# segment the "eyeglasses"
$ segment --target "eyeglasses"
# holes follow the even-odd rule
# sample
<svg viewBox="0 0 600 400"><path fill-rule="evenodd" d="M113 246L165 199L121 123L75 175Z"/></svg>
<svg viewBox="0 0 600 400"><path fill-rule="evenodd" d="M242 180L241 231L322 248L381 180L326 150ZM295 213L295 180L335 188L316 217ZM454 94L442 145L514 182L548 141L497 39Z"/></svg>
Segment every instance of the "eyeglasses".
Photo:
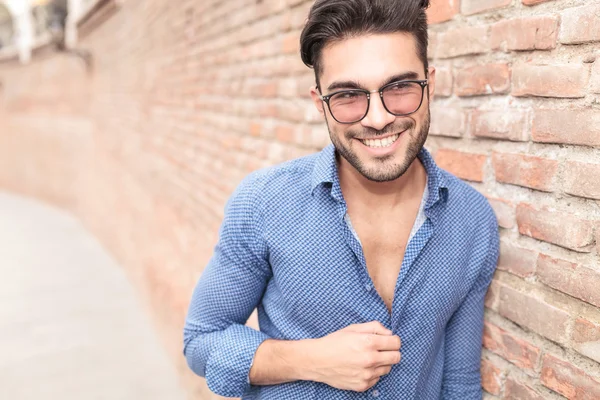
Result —
<svg viewBox="0 0 600 400"><path fill-rule="evenodd" d="M411 114L417 111L422 104L425 88L428 84L428 80L403 80L390 83L377 90L370 91L362 89L341 90L324 96L319 95L319 98L327 104L332 116L338 123L347 124L355 123L365 118L368 113L370 103L371 93L378 93L382 101L384 108L390 113L396 116L403 116Z"/></svg>

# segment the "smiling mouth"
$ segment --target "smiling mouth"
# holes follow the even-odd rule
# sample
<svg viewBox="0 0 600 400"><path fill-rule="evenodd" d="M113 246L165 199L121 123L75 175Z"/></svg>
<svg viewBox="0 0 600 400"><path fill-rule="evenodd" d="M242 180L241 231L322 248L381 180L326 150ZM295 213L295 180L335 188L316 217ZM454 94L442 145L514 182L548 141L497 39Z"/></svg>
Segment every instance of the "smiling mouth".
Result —
<svg viewBox="0 0 600 400"><path fill-rule="evenodd" d="M361 142L366 146L372 148L383 148L392 146L396 140L400 137L400 133L395 135L389 136L383 139L356 139Z"/></svg>

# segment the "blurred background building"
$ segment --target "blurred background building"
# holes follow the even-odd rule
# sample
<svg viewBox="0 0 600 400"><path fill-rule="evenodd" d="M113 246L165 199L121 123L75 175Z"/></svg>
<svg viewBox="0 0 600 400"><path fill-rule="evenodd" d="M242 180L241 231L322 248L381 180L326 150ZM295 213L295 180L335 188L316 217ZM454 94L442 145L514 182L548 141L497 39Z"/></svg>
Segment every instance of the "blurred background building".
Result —
<svg viewBox="0 0 600 400"><path fill-rule="evenodd" d="M192 399L213 399L203 379L191 374L182 355L182 328L192 289L212 254L225 203L240 180L253 170L318 151L330 142L327 131L308 94L315 77L300 61L297 42L312 0L98 0L58 2L3 0L0 9L0 189L36 198L69 211L99 240L124 269L138 295L152 312L155 326ZM488 399L600 399L600 126L600 0L433 0L430 11L430 63L437 68L436 98L431 107L432 123L427 146L439 164L487 196L495 210L501 227L502 253L496 276L488 293L482 362L483 385ZM257 327L254 313L248 324Z"/></svg>
<svg viewBox="0 0 600 400"><path fill-rule="evenodd" d="M0 49L14 44L14 29L12 16L8 9L4 4L0 4Z"/></svg>
<svg viewBox="0 0 600 400"><path fill-rule="evenodd" d="M17 52L21 61L26 62L30 59L32 50L36 47L48 43L50 40L52 30L61 29L63 28L56 25L61 23L55 20L58 16L57 12L60 6L66 13L66 0L53 2L48 0L4 0L0 2L0 57L8 58Z"/></svg>

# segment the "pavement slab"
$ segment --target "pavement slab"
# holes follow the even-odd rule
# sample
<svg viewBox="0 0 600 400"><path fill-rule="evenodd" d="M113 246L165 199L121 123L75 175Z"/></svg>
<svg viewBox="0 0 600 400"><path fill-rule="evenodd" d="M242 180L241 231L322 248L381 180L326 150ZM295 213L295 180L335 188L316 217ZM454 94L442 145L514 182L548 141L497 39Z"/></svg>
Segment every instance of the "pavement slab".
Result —
<svg viewBox="0 0 600 400"><path fill-rule="evenodd" d="M13 400L155 400L182 400L186 398L173 366L160 342L145 308L138 300L123 270L74 217L63 211L30 198L0 191L0 399Z"/></svg>

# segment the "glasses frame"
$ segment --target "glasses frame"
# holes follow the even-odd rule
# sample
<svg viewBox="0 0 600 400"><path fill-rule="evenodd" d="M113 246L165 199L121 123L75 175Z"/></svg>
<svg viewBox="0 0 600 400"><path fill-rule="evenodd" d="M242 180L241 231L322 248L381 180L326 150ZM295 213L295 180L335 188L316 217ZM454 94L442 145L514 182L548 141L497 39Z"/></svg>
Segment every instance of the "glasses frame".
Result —
<svg viewBox="0 0 600 400"><path fill-rule="evenodd" d="M369 91L365 89L347 89L341 90L325 95L318 94L318 97L327 104L329 110L331 115L335 121L341 124L353 124L358 122L365 118L369 111L371 94L375 93L379 93L383 106L387 112L395 116L406 116L414 113L419 110L423 102L425 86L426 88L428 85L428 79L423 80L402 80L391 82L378 89ZM383 92L385 89L399 83L416 83L420 85L422 90L421 96L421 100L418 107L410 113L398 114L391 112L387 107L383 98ZM334 115L331 109L330 102L330 98L340 93L344 93L346 92L361 92L367 94L367 107L364 115L360 118L351 122L340 122ZM316 88L320 91L320 88Z"/></svg>

